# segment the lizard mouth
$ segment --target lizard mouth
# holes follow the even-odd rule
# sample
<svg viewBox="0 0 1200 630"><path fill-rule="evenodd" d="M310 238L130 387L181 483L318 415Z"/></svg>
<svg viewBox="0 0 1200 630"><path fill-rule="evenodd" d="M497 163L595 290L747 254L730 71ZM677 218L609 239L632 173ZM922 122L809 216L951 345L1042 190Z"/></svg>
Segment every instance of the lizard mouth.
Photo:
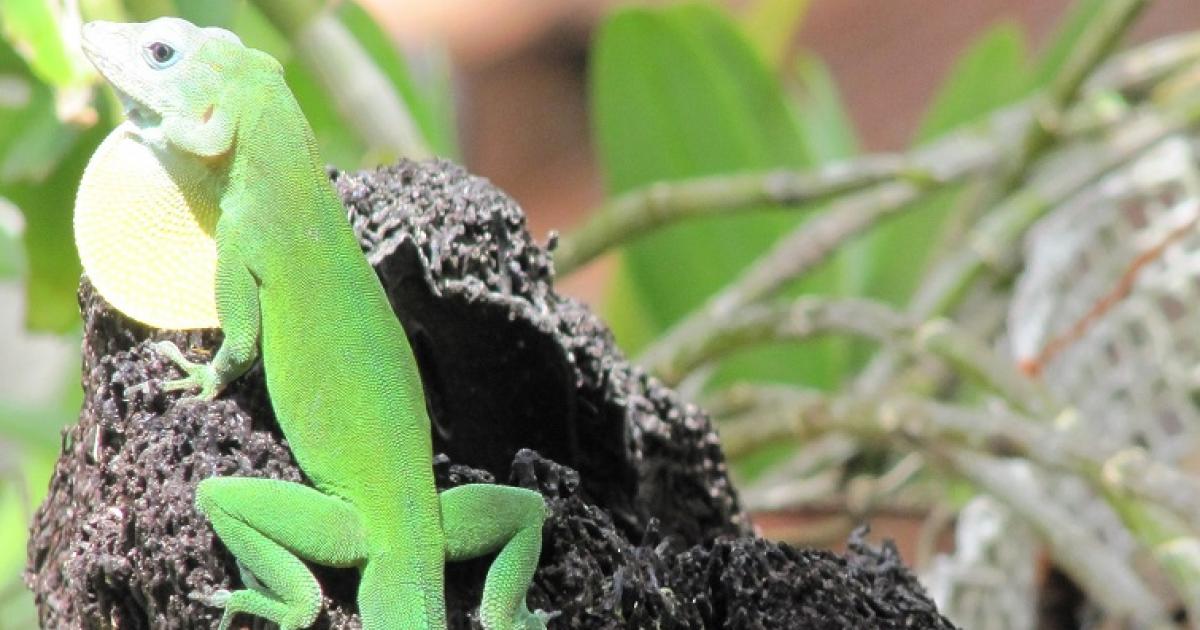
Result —
<svg viewBox="0 0 1200 630"><path fill-rule="evenodd" d="M152 110L144 103L134 98L124 91L114 86L114 90L118 98L122 105L124 114L128 120L138 127L144 129L150 127L158 126L161 122L161 116Z"/></svg>
<svg viewBox="0 0 1200 630"><path fill-rule="evenodd" d="M126 118L141 130L161 124L162 116L147 103L134 97L121 86L126 75L113 57L111 51L126 49L131 45L126 35L117 29L117 25L104 22L89 22L83 26L81 37L81 46L85 55L113 88L121 103Z"/></svg>

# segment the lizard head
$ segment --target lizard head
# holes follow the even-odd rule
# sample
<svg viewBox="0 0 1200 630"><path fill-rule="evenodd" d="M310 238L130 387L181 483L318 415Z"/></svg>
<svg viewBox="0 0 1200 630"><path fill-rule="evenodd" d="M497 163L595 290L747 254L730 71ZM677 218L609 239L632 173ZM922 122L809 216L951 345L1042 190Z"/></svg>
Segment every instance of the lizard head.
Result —
<svg viewBox="0 0 1200 630"><path fill-rule="evenodd" d="M128 119L112 131L96 151L83 174L77 194L74 221L76 244L85 270L93 285L113 306L134 319L156 327L177 329L210 328L219 326L214 302L216 258L214 234L219 210L204 162L185 158L185 152L171 150L173 126L205 126L227 90L256 67L270 68L274 61L264 64L257 61L267 55L244 47L235 35L221 29L197 27L181 19L164 18L141 24L88 23L82 31L83 50L121 99Z"/></svg>
<svg viewBox="0 0 1200 630"><path fill-rule="evenodd" d="M234 33L218 28L200 28L182 19L166 17L143 23L88 22L82 29L82 47L85 54L116 92L124 107L126 116L142 135L151 138L160 134L163 121L175 117L192 120L207 120L230 81L228 73L244 71L238 64L255 58Z"/></svg>

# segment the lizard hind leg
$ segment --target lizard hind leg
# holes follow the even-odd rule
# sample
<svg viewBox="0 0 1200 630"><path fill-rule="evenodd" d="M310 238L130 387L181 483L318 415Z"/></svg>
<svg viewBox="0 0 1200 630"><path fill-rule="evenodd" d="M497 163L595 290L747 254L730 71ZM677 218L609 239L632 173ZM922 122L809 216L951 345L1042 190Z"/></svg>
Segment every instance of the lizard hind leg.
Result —
<svg viewBox="0 0 1200 630"><path fill-rule="evenodd" d="M488 484L470 484L450 489L440 494L447 559L452 561L470 559L500 550L487 573L480 610L480 619L486 630L545 630L547 621L555 615L538 610L531 613L526 604L526 595L538 564L541 548L542 525L547 515L547 509L542 495L526 489Z"/></svg>
<svg viewBox="0 0 1200 630"><path fill-rule="evenodd" d="M254 576L245 589L229 592L219 591L208 601L225 609L218 629L226 630L239 612L275 621L283 630L295 630L310 627L320 610L321 592L317 581L301 558L327 566L348 567L361 565L365 561L367 544L358 511L348 503L301 484L279 480L235 477L214 477L202 481L197 488L196 507L209 518L220 539L238 560L240 568Z"/></svg>

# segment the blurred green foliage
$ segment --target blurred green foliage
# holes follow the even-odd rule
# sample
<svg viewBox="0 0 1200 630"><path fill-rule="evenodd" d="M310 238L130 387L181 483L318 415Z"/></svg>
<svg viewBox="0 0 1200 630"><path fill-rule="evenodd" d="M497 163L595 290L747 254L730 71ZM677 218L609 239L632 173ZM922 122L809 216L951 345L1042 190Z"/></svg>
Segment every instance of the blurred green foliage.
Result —
<svg viewBox="0 0 1200 630"><path fill-rule="evenodd" d="M836 83L818 59L801 53L790 67L776 68L779 32L795 32L796 23L784 28L764 15L803 17L806 1L758 0L739 22L707 3L617 10L601 28L592 54L592 120L608 193L614 196L649 183L782 166L808 166L831 163L858 153L856 134L838 95ZM605 304L605 314L623 348L633 352L645 346L735 277L776 240L805 220L794 213L763 212L747 217L704 219L663 229L625 247ZM1054 77L1102 5L1100 0L1082 0L1068 14L1038 60L1031 60L1021 27L1003 22L980 34L955 65L935 95L912 144L921 145L1030 95ZM930 196L901 217L883 225L838 254L831 263L797 283L792 294L863 295L903 305L937 249L913 246L954 227L950 218L966 191L959 187ZM861 366L861 354L841 340L812 340L796 348L755 349L724 363L713 382L768 379L824 388L836 387Z"/></svg>

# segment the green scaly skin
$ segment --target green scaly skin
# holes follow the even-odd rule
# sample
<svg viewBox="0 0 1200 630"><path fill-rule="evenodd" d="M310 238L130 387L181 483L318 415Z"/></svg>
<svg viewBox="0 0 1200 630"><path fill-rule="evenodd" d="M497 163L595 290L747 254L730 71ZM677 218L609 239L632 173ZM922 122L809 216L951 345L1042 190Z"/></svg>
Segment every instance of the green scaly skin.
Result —
<svg viewBox="0 0 1200 630"><path fill-rule="evenodd" d="M218 200L216 306L225 339L211 363L192 363L170 342L157 347L188 375L164 385L168 389L199 389L198 398L209 399L247 370L261 351L270 397L278 422L301 468L316 487L269 479L214 477L199 483L195 503L245 570L248 588L209 596L207 600L224 608L220 629L228 628L237 612L258 615L291 630L311 626L320 609L320 586L301 560L362 571L358 602L365 630L404 630L445 628L443 563L500 551L488 573L479 614L487 629L545 629L549 614L528 611L524 600L539 556L546 507L540 495L524 489L478 484L437 492L433 481L430 424L415 358L378 279L364 257L322 168L313 136L273 57L242 45L234 34L169 17L142 24L88 23L83 30L84 51L121 97L140 138L167 167L181 160L199 162L212 173L208 193Z"/></svg>

